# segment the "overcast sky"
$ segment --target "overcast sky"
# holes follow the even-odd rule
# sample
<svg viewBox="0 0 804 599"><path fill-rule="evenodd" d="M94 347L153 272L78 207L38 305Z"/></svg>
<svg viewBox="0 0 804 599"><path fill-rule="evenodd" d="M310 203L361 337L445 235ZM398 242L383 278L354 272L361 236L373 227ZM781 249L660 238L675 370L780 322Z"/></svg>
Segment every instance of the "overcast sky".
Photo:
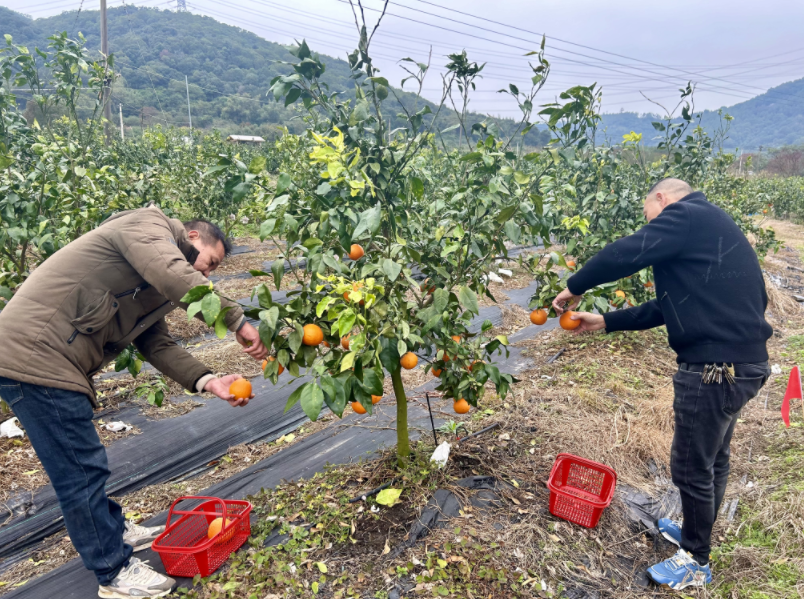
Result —
<svg viewBox="0 0 804 599"><path fill-rule="evenodd" d="M470 60L487 63L471 108L500 116L515 117L519 111L511 99L495 92L510 82L529 88L530 71L525 52L537 49L543 33L547 35L547 56L553 65L550 80L540 96L543 104L571 85L600 83L604 91L604 112L659 110L639 93L671 106L680 86L690 79L697 83L696 108L715 108L736 104L781 83L804 77L804 0L676 0L672 2L642 0L390 0L388 11L372 43L373 53L384 76L397 86L404 75L396 61L408 56L425 63L432 45L432 72L425 85L425 95L434 101L439 97L440 77L448 53L467 49ZM315 51L343 58L355 46L356 34L351 8L346 0L185 0L189 10L254 32L269 40L287 44L304 37ZM80 0L0 0L2 5L37 18L79 8ZM176 0L133 0L127 4L175 9ZM382 0L363 0L367 9L382 9ZM366 18L372 26L380 13L367 10ZM99 0L86 0L84 8L97 8ZM109 7L122 5L122 0L109 0Z"/></svg>

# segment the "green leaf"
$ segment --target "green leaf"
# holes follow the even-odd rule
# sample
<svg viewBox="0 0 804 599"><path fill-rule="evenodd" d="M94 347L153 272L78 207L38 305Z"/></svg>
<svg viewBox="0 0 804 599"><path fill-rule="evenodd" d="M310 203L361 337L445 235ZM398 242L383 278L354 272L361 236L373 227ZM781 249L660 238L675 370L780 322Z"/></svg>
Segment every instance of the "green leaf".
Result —
<svg viewBox="0 0 804 599"><path fill-rule="evenodd" d="M504 230L509 239L514 243L518 243L521 237L521 229L519 225L513 220L508 220L504 226Z"/></svg>
<svg viewBox="0 0 804 599"><path fill-rule="evenodd" d="M381 209L379 204L361 213L361 214L359 223L352 235L353 240L357 239L367 231L373 235L378 231L381 220Z"/></svg>
<svg viewBox="0 0 804 599"><path fill-rule="evenodd" d="M203 299L201 303L201 312L208 326L212 326L215 322L221 310L221 302L219 297L214 293L208 293Z"/></svg>
<svg viewBox="0 0 804 599"><path fill-rule="evenodd" d="M517 184L523 185L527 184L530 180L530 176L529 176L524 173L520 171L514 171L514 178Z"/></svg>
<svg viewBox="0 0 804 599"><path fill-rule="evenodd" d="M463 306L472 313L476 314L479 312L479 308L477 296L475 292L466 286L462 286L459 291L458 297L461 304Z"/></svg>
<svg viewBox="0 0 804 599"><path fill-rule="evenodd" d="M326 574L328 571L327 565L322 562L316 562L315 564L321 573Z"/></svg>
<svg viewBox="0 0 804 599"><path fill-rule="evenodd" d="M383 259L382 267L383 271L391 282L395 281L401 272L402 268L402 265L389 258Z"/></svg>
<svg viewBox="0 0 804 599"><path fill-rule="evenodd" d="M316 316L320 319L322 315L328 308L333 302L337 301L337 298L330 296L326 296L319 302L316 308Z"/></svg>
<svg viewBox="0 0 804 599"><path fill-rule="evenodd" d="M354 326L356 319L356 315L352 309L348 308L339 314L338 323L339 336L343 337L351 331Z"/></svg>
<svg viewBox="0 0 804 599"><path fill-rule="evenodd" d="M519 206L515 204L514 205L508 206L502 209L498 215L497 214L496 220L499 224L503 224L510 219L517 210L518 210Z"/></svg>
<svg viewBox="0 0 804 599"><path fill-rule="evenodd" d="M414 195L417 199L422 199L424 191L424 185L421 179L417 177L410 178L411 190Z"/></svg>
<svg viewBox="0 0 804 599"><path fill-rule="evenodd" d="M341 362L340 371L343 372L348 370L352 368L354 364L357 354L356 352L347 352L344 356Z"/></svg>
<svg viewBox="0 0 804 599"><path fill-rule="evenodd" d="M291 178L289 174L285 173L281 173L277 180L277 185L275 195L280 195L290 186L291 182Z"/></svg>
<svg viewBox="0 0 804 599"><path fill-rule="evenodd" d="M324 400L330 410L340 418L343 414L346 405L347 399L343 384L340 379L334 378L325 373L320 379L320 384L324 394Z"/></svg>
<svg viewBox="0 0 804 599"><path fill-rule="evenodd" d="M276 329L277 322L279 317L279 310L278 306L273 306L267 310L260 312L260 320L264 321L271 329Z"/></svg>
<svg viewBox="0 0 804 599"><path fill-rule="evenodd" d="M388 339L382 336L381 341L381 347L380 360L384 368L389 372L393 372L400 369L400 356L398 352L397 345L394 339Z"/></svg>
<svg viewBox="0 0 804 599"><path fill-rule="evenodd" d="M302 393L306 387L313 384L313 383L308 382L296 389L289 397L284 410L284 413L286 413L300 400Z"/></svg>
<svg viewBox="0 0 804 599"><path fill-rule="evenodd" d="M363 373L363 386L367 393L374 395L383 395L383 377L382 379L374 369L366 369Z"/></svg>
<svg viewBox="0 0 804 599"><path fill-rule="evenodd" d="M319 386L313 383L309 383L301 394L300 400L302 408L307 416L313 421L316 421L320 413L323 404L324 398L323 392Z"/></svg>
<svg viewBox="0 0 804 599"><path fill-rule="evenodd" d="M180 300L183 303L189 304L197 301L201 299L212 291L212 290L208 284L194 287L187 292Z"/></svg>
<svg viewBox="0 0 804 599"><path fill-rule="evenodd" d="M437 288L433 294L434 300L432 305L436 313L440 313L444 311L448 305L450 293L446 290L441 288Z"/></svg>
<svg viewBox="0 0 804 599"><path fill-rule="evenodd" d="M276 225L277 219L273 218L265 221L261 224L259 234L261 241L263 241L271 235L273 234Z"/></svg>
<svg viewBox="0 0 804 599"><path fill-rule="evenodd" d="M275 286L277 290L280 289L282 279L284 272L284 261L280 259L275 259L271 265L271 269L274 279Z"/></svg>
<svg viewBox="0 0 804 599"><path fill-rule="evenodd" d="M187 309L188 323L201 309L201 301L197 301L190 304Z"/></svg>
<svg viewBox="0 0 804 599"><path fill-rule="evenodd" d="M387 488L377 494L376 501L378 504L383 505L387 507L391 507L397 504L399 501L400 496L402 492L402 489Z"/></svg>
<svg viewBox="0 0 804 599"><path fill-rule="evenodd" d="M228 331L225 321L225 312L221 311L216 319L214 324L215 332L218 338L221 339L225 338Z"/></svg>

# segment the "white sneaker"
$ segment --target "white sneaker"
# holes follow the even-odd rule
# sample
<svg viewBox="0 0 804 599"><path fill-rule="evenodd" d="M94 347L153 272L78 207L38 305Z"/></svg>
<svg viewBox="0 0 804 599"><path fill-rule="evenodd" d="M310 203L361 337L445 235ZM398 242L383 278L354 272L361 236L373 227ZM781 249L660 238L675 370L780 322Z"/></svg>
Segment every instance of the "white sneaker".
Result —
<svg viewBox="0 0 804 599"><path fill-rule="evenodd" d="M162 597L170 593L175 585L176 581L153 570L147 563L136 558L131 558L129 565L120 572L109 586L99 586L98 596L105 599L125 599L136 598L141 599Z"/></svg>
<svg viewBox="0 0 804 599"><path fill-rule="evenodd" d="M155 539L165 530L165 526L151 527L146 527L127 522L126 521L123 538L124 543L132 546L135 552L150 548Z"/></svg>

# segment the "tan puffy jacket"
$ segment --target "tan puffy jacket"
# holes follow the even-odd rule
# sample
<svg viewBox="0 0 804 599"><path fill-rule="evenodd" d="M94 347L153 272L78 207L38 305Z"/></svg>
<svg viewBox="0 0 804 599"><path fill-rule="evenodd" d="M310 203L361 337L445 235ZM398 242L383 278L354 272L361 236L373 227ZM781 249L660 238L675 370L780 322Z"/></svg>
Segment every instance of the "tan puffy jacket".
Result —
<svg viewBox="0 0 804 599"><path fill-rule="evenodd" d="M86 393L93 405L97 405L91 378L117 356L132 341L153 366L191 391L195 391L194 384L211 371L174 342L163 317L177 307L187 308L179 301L190 289L209 281L192 267L197 253L180 221L169 218L154 206L117 214L57 252L34 271L0 313L0 375L18 381ZM225 317L229 330L236 331L243 318L242 310L234 305Z"/></svg>

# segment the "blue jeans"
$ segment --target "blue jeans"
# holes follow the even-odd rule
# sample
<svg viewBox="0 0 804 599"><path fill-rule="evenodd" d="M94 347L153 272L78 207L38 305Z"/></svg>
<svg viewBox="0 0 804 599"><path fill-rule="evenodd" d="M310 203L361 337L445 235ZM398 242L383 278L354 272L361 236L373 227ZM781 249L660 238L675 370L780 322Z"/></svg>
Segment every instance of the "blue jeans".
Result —
<svg viewBox="0 0 804 599"><path fill-rule="evenodd" d="M129 562L133 549L122 542L125 519L120 506L106 496L105 484L110 474L106 453L92 421L93 409L86 395L76 392L18 382L0 376L0 397L8 403L23 426L55 490L71 541L81 557L86 568L94 572L100 585L108 585Z"/></svg>

